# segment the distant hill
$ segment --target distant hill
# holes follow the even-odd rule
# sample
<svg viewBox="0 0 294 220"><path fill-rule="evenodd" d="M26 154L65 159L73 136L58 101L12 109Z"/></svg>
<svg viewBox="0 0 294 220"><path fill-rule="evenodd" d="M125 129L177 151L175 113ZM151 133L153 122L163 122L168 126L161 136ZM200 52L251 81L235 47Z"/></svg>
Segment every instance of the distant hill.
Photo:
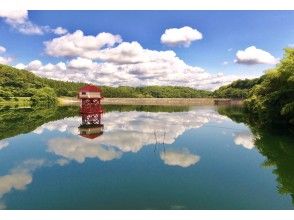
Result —
<svg viewBox="0 0 294 220"><path fill-rule="evenodd" d="M40 90L43 88L48 87L54 90L57 96L68 96L72 97L77 95L77 91L86 83L67 82L56 80L49 79L38 76L33 73L26 70L21 70L14 68L10 66L0 64L0 97L29 97L33 96L36 90ZM197 98L208 97L213 93L209 91L193 89L188 87L168 86L157 86L135 87L124 86L116 87L102 86L103 96L108 97L142 98L150 97L157 98Z"/></svg>
<svg viewBox="0 0 294 220"><path fill-rule="evenodd" d="M58 96L75 96L79 88L86 84L82 83L67 82L49 79L37 76L33 73L26 70L21 70L14 68L10 66L0 64L0 97L9 97L13 96L18 97L29 97L33 95L35 89L40 89L45 87L49 87L53 89Z"/></svg>

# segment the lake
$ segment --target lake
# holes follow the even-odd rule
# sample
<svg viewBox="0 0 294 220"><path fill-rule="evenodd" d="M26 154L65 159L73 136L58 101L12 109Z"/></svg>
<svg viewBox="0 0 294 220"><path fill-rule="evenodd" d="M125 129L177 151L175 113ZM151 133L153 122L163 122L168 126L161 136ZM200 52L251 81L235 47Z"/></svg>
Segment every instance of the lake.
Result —
<svg viewBox="0 0 294 220"><path fill-rule="evenodd" d="M181 107L161 106L104 106L105 113L99 119L99 125L92 127L88 125L82 126L84 119L80 117L78 107L66 106L47 109L17 109L1 108L0 113L0 209L155 209L293 209L294 193L294 136L284 131L271 133L249 123L241 108L232 106L185 106Z"/></svg>

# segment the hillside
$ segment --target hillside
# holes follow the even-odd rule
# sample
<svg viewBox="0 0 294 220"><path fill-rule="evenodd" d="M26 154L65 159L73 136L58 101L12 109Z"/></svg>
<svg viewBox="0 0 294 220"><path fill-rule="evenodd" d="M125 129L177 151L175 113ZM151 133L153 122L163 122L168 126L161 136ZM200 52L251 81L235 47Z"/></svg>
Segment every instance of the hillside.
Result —
<svg viewBox="0 0 294 220"><path fill-rule="evenodd" d="M4 98L7 97L32 97L39 90L48 89L45 91L41 91L41 93L48 93L50 87L54 91L50 91L53 96L53 92L58 96L68 96L72 97L76 96L77 92L84 84L84 83L67 82L49 79L40 77L31 72L25 70L21 70L5 65L0 65L0 97ZM211 96L211 92L203 90L198 90L186 87L166 86L157 86L135 87L124 86L116 87L102 86L103 96L111 98L184 98L199 98Z"/></svg>
<svg viewBox="0 0 294 220"><path fill-rule="evenodd" d="M241 98L243 99L248 97L249 93L249 92L255 85L260 84L263 80L264 77L262 76L263 77L253 79L237 80L228 85L224 86L221 87L213 92L213 96L217 98Z"/></svg>
<svg viewBox="0 0 294 220"><path fill-rule="evenodd" d="M76 95L76 91L85 84L81 83L65 82L61 81L48 79L40 77L30 72L25 70L21 70L5 65L0 65L0 97L13 97L11 96L20 97L30 97L34 94L36 90L46 87L52 88L58 96L72 96Z"/></svg>

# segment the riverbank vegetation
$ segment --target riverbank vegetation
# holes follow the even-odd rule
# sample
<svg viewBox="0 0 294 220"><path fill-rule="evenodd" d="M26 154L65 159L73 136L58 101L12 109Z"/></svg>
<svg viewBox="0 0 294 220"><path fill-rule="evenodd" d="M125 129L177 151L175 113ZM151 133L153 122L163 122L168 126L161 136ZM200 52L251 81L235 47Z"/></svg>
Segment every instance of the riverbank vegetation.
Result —
<svg viewBox="0 0 294 220"><path fill-rule="evenodd" d="M226 86L221 87L213 93L213 96L227 98L245 98L244 102L245 110L257 119L261 125L294 125L294 48L286 48L283 59L277 64L275 68L267 70L264 75L259 78L251 80L238 80Z"/></svg>
<svg viewBox="0 0 294 220"><path fill-rule="evenodd" d="M286 124L290 124L294 125L294 48L290 49L285 49L284 57L276 67L267 71L263 77L262 81L251 89L248 98L244 101L246 109L258 117L262 123L269 124L275 123Z"/></svg>

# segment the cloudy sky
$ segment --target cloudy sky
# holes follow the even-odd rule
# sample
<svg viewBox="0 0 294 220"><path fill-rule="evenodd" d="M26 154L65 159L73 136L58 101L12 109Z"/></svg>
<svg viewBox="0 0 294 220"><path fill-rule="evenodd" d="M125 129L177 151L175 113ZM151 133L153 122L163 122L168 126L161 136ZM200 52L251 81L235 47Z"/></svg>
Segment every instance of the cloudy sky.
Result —
<svg viewBox="0 0 294 220"><path fill-rule="evenodd" d="M135 86L154 85L178 85L211 90L239 78L252 78L262 75L263 71L274 66L283 55L283 48L294 45L294 12L288 11L0 11L0 63L11 65L21 69L27 69L39 75L55 79L93 83L100 85L118 86L123 85Z"/></svg>

